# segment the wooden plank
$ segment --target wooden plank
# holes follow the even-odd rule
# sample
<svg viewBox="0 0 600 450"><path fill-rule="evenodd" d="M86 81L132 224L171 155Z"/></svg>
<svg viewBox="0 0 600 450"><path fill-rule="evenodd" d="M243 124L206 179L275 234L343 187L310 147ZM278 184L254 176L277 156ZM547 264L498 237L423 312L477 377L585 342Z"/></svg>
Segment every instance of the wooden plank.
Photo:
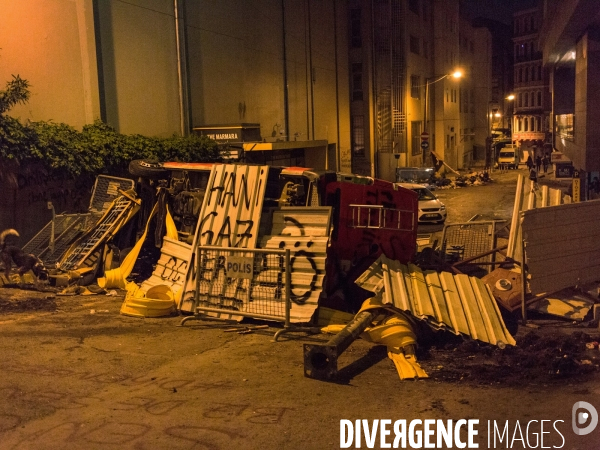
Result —
<svg viewBox="0 0 600 450"><path fill-rule="evenodd" d="M260 220L268 172L268 166L256 166L227 164L213 165L207 186L192 246L193 250L202 245L210 245L241 248L255 248L258 239ZM193 275L197 257L195 253L190 258L190 265L186 279L184 292L181 296L190 297L186 292L194 292L196 280ZM195 306L180 301L180 309L191 312L195 309Z"/></svg>

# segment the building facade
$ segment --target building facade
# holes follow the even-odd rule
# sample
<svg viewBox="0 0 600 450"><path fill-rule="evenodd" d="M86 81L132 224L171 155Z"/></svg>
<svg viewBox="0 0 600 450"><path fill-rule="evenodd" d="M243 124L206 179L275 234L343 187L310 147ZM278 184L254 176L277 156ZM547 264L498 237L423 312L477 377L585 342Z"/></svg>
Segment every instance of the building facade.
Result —
<svg viewBox="0 0 600 450"><path fill-rule="evenodd" d="M542 2L543 22L540 43L540 48L543 53L543 64L550 73L550 85L552 93L553 144L555 148L573 162L574 167L587 172L589 181L600 174L600 100L600 3L593 0L546 0Z"/></svg>
<svg viewBox="0 0 600 450"><path fill-rule="evenodd" d="M104 0L54 0L50 2L0 0L3 22L0 32L0 82L17 74L31 83L31 101L11 109L10 114L25 120L51 120L79 128L100 118L122 133L164 136L189 133L195 127L217 124L259 123L262 140L286 149L280 152L287 154L319 143L319 157L303 163L316 167L350 171L350 134L348 62L348 14L345 0L256 0L241 2L233 0L214 2L191 0L162 1L142 0L127 2Z"/></svg>
<svg viewBox="0 0 600 450"><path fill-rule="evenodd" d="M523 151L535 157L549 151L543 145L551 142L551 130L549 117L551 112L551 99L547 72L543 66L542 53L539 44L541 21L541 10L537 7L515 12L513 20L514 68L514 97L512 138Z"/></svg>
<svg viewBox="0 0 600 450"><path fill-rule="evenodd" d="M431 152L457 170L485 160L485 143L488 133L486 113L490 95L491 73L491 34L486 28L475 28L467 21L461 18L459 2L443 0L349 0L350 38L349 65L351 69L351 97L352 167L355 172L392 180L398 167L419 167L432 165ZM458 80L450 75L459 69L463 75Z"/></svg>

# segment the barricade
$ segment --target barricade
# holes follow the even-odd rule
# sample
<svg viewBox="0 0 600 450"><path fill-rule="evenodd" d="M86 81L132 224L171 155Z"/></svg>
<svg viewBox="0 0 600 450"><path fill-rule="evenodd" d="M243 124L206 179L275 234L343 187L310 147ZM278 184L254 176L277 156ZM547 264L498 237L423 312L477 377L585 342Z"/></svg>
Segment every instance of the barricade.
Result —
<svg viewBox="0 0 600 450"><path fill-rule="evenodd" d="M291 297L291 258L289 249L257 249L205 246L198 246L196 254L195 272L193 277L195 285L194 298L194 315L186 317L181 321L180 326L190 320L214 319L225 320L236 320L246 317L279 322L283 322L284 328L275 332L274 341L283 332L299 330L312 331L307 327L293 327L290 321Z"/></svg>

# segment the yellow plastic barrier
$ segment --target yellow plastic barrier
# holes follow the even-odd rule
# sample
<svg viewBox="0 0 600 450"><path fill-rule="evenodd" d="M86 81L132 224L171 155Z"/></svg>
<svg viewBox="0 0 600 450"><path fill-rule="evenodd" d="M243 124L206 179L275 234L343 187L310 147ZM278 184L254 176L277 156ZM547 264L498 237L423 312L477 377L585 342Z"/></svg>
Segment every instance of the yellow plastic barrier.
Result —
<svg viewBox="0 0 600 450"><path fill-rule="evenodd" d="M161 317L173 314L175 310L174 294L170 288L165 285L155 286L149 289L146 293L142 292L136 284L131 282L127 286L127 292L123 303L120 310L120 314L136 317Z"/></svg>
<svg viewBox="0 0 600 450"><path fill-rule="evenodd" d="M404 314L387 307L378 298L374 297L364 301L360 311L381 309L381 314L373 321L373 325L369 327L361 334L362 338L370 342L387 346L388 356L393 362L401 380L412 378L428 378L427 374L421 367L417 361L414 351L417 344L417 340L410 319ZM331 333L336 333L342 330L345 326L335 324L322 328L322 332Z"/></svg>
<svg viewBox="0 0 600 450"><path fill-rule="evenodd" d="M105 289L124 289L126 286L126 279L130 274L138 257L147 235L150 223L157 210L156 203L150 214L143 234L118 268L105 271L105 277L98 278L97 282L99 286ZM167 206L166 219L166 236L174 239L178 239L178 234L176 226Z"/></svg>

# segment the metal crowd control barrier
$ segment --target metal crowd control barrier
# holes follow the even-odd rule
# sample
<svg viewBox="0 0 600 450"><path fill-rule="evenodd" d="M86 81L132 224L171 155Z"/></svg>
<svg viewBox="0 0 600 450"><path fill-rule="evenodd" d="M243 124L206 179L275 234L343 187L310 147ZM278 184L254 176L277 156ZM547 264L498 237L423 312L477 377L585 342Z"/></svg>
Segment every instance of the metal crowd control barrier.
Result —
<svg viewBox="0 0 600 450"><path fill-rule="evenodd" d="M282 333L294 331L319 332L316 328L292 326L290 319L291 297L290 249L257 249L205 246L198 246L196 256L195 279L191 281L195 284L194 298L195 314L181 319L180 327L190 320L212 319L221 320L233 320L237 317L247 317L280 322L284 322L284 327L276 332L274 336L275 342Z"/></svg>

